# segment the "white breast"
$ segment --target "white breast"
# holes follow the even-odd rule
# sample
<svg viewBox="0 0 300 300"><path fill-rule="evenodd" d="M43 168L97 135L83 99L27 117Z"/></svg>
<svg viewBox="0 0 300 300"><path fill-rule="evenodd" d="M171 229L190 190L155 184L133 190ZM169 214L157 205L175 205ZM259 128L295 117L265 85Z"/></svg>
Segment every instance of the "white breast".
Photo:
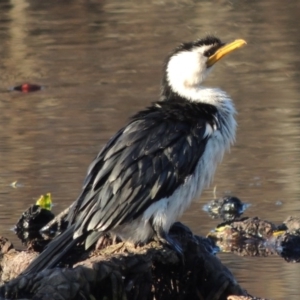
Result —
<svg viewBox="0 0 300 300"><path fill-rule="evenodd" d="M190 205L193 199L198 198L201 194L204 188L208 187L211 182L218 164L222 159L224 153L227 148L220 131L216 131L211 137L208 142L204 153L198 163L194 174L188 177L183 185L178 188L169 198L165 198L152 205L144 212L143 219L145 223L152 217L152 222L163 227L167 233L170 227L183 213Z"/></svg>

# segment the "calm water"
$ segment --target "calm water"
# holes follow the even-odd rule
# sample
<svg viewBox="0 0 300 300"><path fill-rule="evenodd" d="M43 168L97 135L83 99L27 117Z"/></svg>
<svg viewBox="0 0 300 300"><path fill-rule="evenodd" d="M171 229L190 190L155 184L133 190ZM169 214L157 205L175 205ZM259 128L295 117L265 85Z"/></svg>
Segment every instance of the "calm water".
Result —
<svg viewBox="0 0 300 300"><path fill-rule="evenodd" d="M252 205L246 214L250 216L257 216L278 223L282 222L289 214L300 215L300 156L300 58L299 54L300 42L299 28L300 12L300 1L269 1L139 1L48 1L0 0L0 7L0 187L0 234L10 238L16 245L21 246L10 230L23 210L29 206L41 194L51 192L55 203L54 211L59 212L73 201L79 193L88 165L110 136L125 123L128 117L151 102L157 100L163 58L178 42L191 40L213 32L227 42L240 37L248 41L248 46L219 63L205 85L218 86L227 91L234 99L239 113L237 142L217 171L214 183L220 196L229 191ZM300 269L298 264L289 264L277 257L265 258L245 258L223 253L220 258L233 272L239 281L250 293L274 299L300 299ZM204 235L217 224L202 212L202 205L212 198L212 187L192 207L183 217L183 221L193 229L195 233ZM24 82L38 83L46 87L43 91L26 94L8 91L8 88ZM16 180L23 186L14 189L9 185Z"/></svg>

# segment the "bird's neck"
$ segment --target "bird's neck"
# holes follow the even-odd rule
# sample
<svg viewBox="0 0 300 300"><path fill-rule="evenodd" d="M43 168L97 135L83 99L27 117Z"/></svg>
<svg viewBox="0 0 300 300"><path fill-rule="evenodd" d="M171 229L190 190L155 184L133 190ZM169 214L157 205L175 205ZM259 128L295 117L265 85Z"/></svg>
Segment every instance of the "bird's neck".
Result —
<svg viewBox="0 0 300 300"><path fill-rule="evenodd" d="M178 98L195 103L203 103L212 105L218 108L221 108L225 106L232 106L232 101L226 93L220 89L216 88L210 88L202 86L186 86L182 87L178 86L175 88L169 87L171 86L167 84L163 84L163 87L161 93L161 100L171 101Z"/></svg>

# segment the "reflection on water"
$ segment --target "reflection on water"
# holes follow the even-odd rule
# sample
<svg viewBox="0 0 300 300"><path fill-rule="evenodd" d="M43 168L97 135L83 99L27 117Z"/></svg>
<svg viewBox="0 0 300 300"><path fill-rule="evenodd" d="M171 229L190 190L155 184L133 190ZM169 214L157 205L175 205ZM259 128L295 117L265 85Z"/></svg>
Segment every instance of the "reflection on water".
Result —
<svg viewBox="0 0 300 300"><path fill-rule="evenodd" d="M0 67L0 125L0 234L10 238L19 246L10 229L22 211L30 205L39 195L50 191L56 204L54 209L56 213L71 203L78 194L88 165L104 143L126 120L132 113L158 98L162 62L167 53L179 42L190 40L208 33L214 33L226 41L241 38L247 40L248 46L221 62L208 80L207 85L220 86L233 96L239 113L237 143L218 170L214 183L220 196L226 191L230 191L252 205L246 213L251 216L257 216L279 223L291 214L300 215L298 203L300 171L299 147L300 125L299 100L300 58L298 54L300 39L298 32L299 5L297 1L284 2L279 0L269 1L152 1L63 1L57 2L14 0L1 0L0 5ZM299 266L285 263L280 258L245 258L222 254L221 259L233 272L237 278L251 293L275 299L298 299L300 292L298 281L300 275ZM217 224L202 212L202 205L213 197L211 188L192 207L184 216L183 221L197 233L204 235ZM46 87L43 91L26 94L8 91L9 87L26 82L37 83ZM24 186L14 189L9 185L16 180Z"/></svg>

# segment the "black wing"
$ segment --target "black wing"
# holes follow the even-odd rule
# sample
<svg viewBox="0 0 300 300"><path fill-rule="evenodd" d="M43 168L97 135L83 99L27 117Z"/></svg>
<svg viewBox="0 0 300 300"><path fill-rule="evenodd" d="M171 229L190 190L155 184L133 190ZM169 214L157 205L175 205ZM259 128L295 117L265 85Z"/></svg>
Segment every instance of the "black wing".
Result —
<svg viewBox="0 0 300 300"><path fill-rule="evenodd" d="M207 142L206 127L209 123L212 128L216 128L216 118L210 111L192 112L188 113L180 107L172 110L157 105L135 116L131 122L113 137L90 165L81 196L73 206L73 214L75 225L76 237L89 230L107 231L115 227L138 217L153 203L172 194L194 170L204 151Z"/></svg>

